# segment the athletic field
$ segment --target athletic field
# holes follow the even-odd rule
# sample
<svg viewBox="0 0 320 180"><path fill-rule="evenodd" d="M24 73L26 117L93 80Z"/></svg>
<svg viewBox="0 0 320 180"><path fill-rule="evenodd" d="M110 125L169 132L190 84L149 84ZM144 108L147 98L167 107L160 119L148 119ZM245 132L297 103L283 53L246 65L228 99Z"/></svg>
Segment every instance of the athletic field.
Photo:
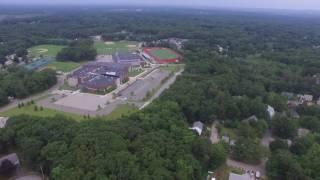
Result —
<svg viewBox="0 0 320 180"><path fill-rule="evenodd" d="M109 42L95 42L94 47L95 45L95 49L96 48L99 55L111 55L117 52L130 52L134 51L138 49L138 42L128 41L111 42L111 41Z"/></svg>
<svg viewBox="0 0 320 180"><path fill-rule="evenodd" d="M75 69L81 66L82 64L83 63L74 62L68 61L70 62L53 61L55 62L49 64L49 65L46 66L49 68L51 68L57 71L68 72L70 72Z"/></svg>
<svg viewBox="0 0 320 180"><path fill-rule="evenodd" d="M144 54L145 53L152 58L152 60L156 62L157 63L161 64L166 63L176 63L180 61L182 57L179 54L172 50L167 48L145 48L144 50Z"/></svg>
<svg viewBox="0 0 320 180"><path fill-rule="evenodd" d="M53 57L55 58L57 54L61 51L61 49L65 47L66 46L58 45L38 45L40 46L35 46L31 48L28 49L28 53L29 57L38 57L42 55L43 56Z"/></svg>
<svg viewBox="0 0 320 180"><path fill-rule="evenodd" d="M150 53L155 57L156 57L160 59L173 59L178 58L178 55L174 52L168 49L162 48L155 48L151 49Z"/></svg>

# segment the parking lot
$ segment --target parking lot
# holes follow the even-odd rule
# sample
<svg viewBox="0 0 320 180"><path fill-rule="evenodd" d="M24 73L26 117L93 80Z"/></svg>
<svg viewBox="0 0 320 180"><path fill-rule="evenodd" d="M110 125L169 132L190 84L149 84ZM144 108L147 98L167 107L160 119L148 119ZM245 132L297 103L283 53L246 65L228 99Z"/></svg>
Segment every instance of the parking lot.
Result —
<svg viewBox="0 0 320 180"><path fill-rule="evenodd" d="M148 75L144 78L143 79L139 79L135 82L129 86L129 87L118 93L119 97L122 98L126 99L130 101L143 101L149 91L150 93L154 90L157 90L161 84L161 81L170 75L169 74L169 73L170 72L158 69Z"/></svg>

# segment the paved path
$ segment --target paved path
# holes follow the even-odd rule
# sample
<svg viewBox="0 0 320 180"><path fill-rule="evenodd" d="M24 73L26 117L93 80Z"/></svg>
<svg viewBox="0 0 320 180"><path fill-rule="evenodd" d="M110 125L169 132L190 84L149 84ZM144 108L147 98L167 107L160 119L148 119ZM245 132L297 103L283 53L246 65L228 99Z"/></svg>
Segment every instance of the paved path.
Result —
<svg viewBox="0 0 320 180"><path fill-rule="evenodd" d="M272 134L270 130L268 129L263 136L262 140L261 138L261 143L263 146L268 148L270 143L275 140L274 139L272 136Z"/></svg>
<svg viewBox="0 0 320 180"><path fill-rule="evenodd" d="M32 100L36 100L42 97L50 94L51 92L56 90L60 88L64 83L65 76L60 76L59 75L57 84L50 88L51 89L45 90L45 91L28 97L24 99L17 99L13 101L7 105L1 108L0 107L0 112L5 112L9 110L17 107L19 103L27 103L27 102Z"/></svg>

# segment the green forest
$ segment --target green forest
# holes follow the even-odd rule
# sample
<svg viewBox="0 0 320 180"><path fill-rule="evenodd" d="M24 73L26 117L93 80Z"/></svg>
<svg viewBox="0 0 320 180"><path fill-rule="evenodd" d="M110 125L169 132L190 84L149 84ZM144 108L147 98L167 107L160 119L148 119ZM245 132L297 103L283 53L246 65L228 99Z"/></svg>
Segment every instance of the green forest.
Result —
<svg viewBox="0 0 320 180"><path fill-rule="evenodd" d="M320 106L301 104L296 108L299 118L293 118L287 105L288 98L280 94L284 92L299 94L310 94L317 100L320 95L319 75L320 71L319 51L320 33L320 22L314 17L285 16L262 13L209 10L175 9L160 10L151 8L142 12L130 11L118 12L100 8L85 10L51 9L51 15L0 22L0 59L11 53L22 51L35 45L46 44L69 45L58 54L61 60L82 60L83 55L68 53L71 48L81 51L82 46L90 49L89 56L94 56L97 51L92 50L90 45L79 45L74 39L86 39L92 36L102 34L105 39L149 42L172 37L188 39L183 49L185 71L170 88L157 100L145 109L134 114L110 121L99 118L78 122L62 116L47 118L20 116L10 118L7 128L0 130L0 152L5 153L15 148L23 158L23 162L28 164L39 172L41 166L46 174L53 180L108 179L182 179L204 179L209 171L218 169L229 158L256 165L262 159L267 158L266 168L269 179L280 180L301 180L316 179L320 176L318 156L320 152ZM203 121L208 128L214 121L219 123L219 131L227 130L235 134L236 144L232 146L222 142L214 145L204 136L198 137L188 128L194 121ZM27 88L28 92L19 92L20 88L0 85L0 99L9 95L16 97L23 97L38 90ZM268 149L260 145L260 141L266 131L270 131L276 137ZM271 120L266 111L268 105L273 106L277 114ZM298 136L298 128L308 129L311 133L302 137ZM19 85L20 80L26 83L31 83L27 75L25 79L18 79L12 84ZM249 116L257 116L257 121L245 121ZM49 85L54 82L53 78L44 81ZM8 72L8 76L17 76L17 72ZM22 87L38 87L25 85ZM292 142L289 147L287 140ZM5 75L0 81L5 81Z"/></svg>

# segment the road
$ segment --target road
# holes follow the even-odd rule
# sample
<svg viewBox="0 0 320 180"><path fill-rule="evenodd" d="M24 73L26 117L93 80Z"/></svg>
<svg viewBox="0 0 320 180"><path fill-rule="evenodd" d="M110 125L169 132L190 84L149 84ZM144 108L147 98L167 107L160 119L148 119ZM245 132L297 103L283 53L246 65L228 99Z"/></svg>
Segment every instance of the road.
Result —
<svg viewBox="0 0 320 180"><path fill-rule="evenodd" d="M263 138L261 140L261 144L266 147L268 148L270 143L275 140L274 139L272 136L271 130L268 129L263 136Z"/></svg>
<svg viewBox="0 0 320 180"><path fill-rule="evenodd" d="M165 82L153 96L139 108L140 110L144 108L150 104L154 100L160 96L164 90L168 89L170 86L170 85L174 83L177 77L177 76L181 75L184 70L185 69L181 69L181 70L174 74L173 77L172 77Z"/></svg>
<svg viewBox="0 0 320 180"><path fill-rule="evenodd" d="M210 141L213 143L211 144L215 144L219 142L218 129L217 131L216 125L214 122L211 128L211 130Z"/></svg>
<svg viewBox="0 0 320 180"><path fill-rule="evenodd" d="M266 174L265 167L266 169L266 160L263 160L260 164L256 165L252 165L236 161L228 158L226 164L231 167L234 167L242 169L246 171L246 172L248 171L252 171L252 170L256 172L257 171L259 171L261 175L261 176L265 176Z"/></svg>
<svg viewBox="0 0 320 180"><path fill-rule="evenodd" d="M17 107L19 103L26 103L32 100L36 100L44 96L48 95L53 91L57 90L58 89L64 84L65 76L66 75L61 75L63 76L58 76L58 80L57 84L52 87L49 89L42 92L28 97L24 99L17 99L13 101L7 105L1 108L0 107L0 112L5 112L9 110Z"/></svg>

